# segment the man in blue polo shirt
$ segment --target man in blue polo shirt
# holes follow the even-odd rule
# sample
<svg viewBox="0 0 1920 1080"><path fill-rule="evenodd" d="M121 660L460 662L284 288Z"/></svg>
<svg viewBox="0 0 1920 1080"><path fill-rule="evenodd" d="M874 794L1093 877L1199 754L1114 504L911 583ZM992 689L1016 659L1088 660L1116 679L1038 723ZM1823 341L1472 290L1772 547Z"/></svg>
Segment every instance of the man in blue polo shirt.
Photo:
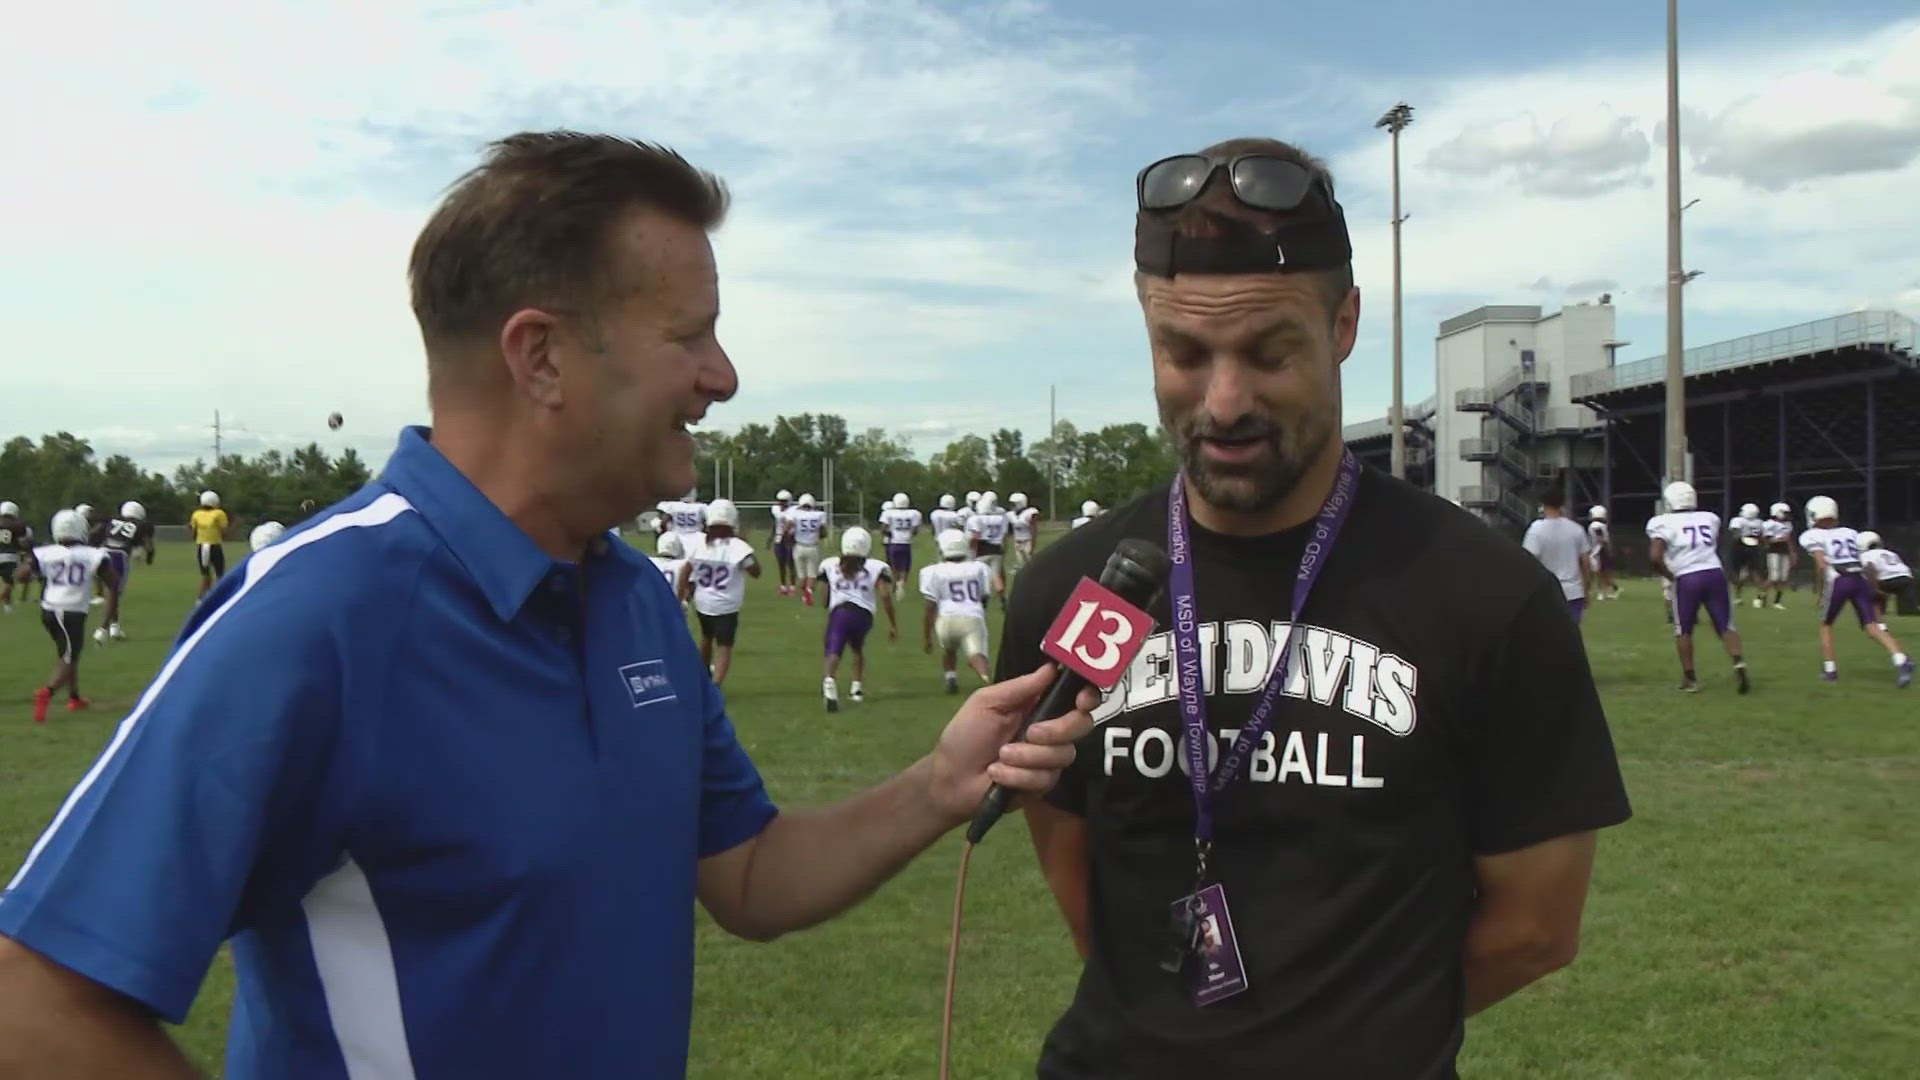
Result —
<svg viewBox="0 0 1920 1080"><path fill-rule="evenodd" d="M1035 792L1050 786L1091 724L1084 708L1004 744L1050 677L1043 671L978 691L952 720L932 753L889 781L823 812L778 813L738 741L665 581L608 529L694 481L689 424L735 392L735 371L713 335L719 302L708 232L725 213L725 188L667 150L607 137L560 133L510 137L451 191L417 241L411 267L414 307L425 339L434 427L407 429L380 479L251 556L195 613L169 658L0 896L0 1077L194 1076L154 1018L183 1019L221 942L231 939L239 979L225 1075L238 1080L683 1076L687 1059L695 898L731 933L763 941L848 909L970 813L992 781Z"/></svg>

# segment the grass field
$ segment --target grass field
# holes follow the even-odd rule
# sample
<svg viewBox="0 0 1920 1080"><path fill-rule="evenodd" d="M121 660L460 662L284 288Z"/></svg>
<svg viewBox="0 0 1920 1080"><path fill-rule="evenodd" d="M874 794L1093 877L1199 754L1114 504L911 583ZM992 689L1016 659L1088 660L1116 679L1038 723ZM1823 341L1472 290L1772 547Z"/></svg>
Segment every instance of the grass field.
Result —
<svg viewBox="0 0 1920 1080"><path fill-rule="evenodd" d="M1711 637L1702 640L1702 694L1684 697L1653 584L1628 580L1624 599L1594 606L1587 637L1636 810L1634 820L1604 836L1578 963L1470 1023L1462 1070L1467 1077L1894 1078L1920 1075L1920 690L1896 692L1884 653L1850 627L1840 634L1842 682L1822 684L1809 595L1791 594L1787 611L1740 609L1756 689L1738 699ZM934 1074L952 880L960 845L952 836L857 911L825 927L765 946L737 942L701 921L691 1075L722 1078L926 1077ZM817 804L850 793L924 753L951 711L933 660L919 649L919 601L903 606L901 641L872 644L867 701L828 716L818 700L821 611L775 595L771 575L753 584L728 695L736 727L783 805ZM7 877L158 666L194 592L191 551L179 544L136 574L124 621L131 640L87 653L82 673L95 709L36 728L29 721L31 691L46 674L51 648L30 603L0 619L0 862ZM1078 964L1035 869L1019 823L1005 823L974 859L957 1010L956 1075L980 1079L1030 1076L1038 1042L1071 994ZM222 958L178 1038L217 1077L232 974ZM1920 647L1920 620L1894 620L1893 629Z"/></svg>

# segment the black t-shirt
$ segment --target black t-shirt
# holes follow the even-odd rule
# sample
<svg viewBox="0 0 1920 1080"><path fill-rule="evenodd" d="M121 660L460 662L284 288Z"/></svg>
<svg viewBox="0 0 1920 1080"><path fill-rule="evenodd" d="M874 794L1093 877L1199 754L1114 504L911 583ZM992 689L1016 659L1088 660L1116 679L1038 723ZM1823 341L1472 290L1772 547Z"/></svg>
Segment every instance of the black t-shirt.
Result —
<svg viewBox="0 0 1920 1080"><path fill-rule="evenodd" d="M31 548L32 530L17 518L10 516L0 517L0 555L14 561L26 554Z"/></svg>
<svg viewBox="0 0 1920 1080"><path fill-rule="evenodd" d="M1168 948L1170 905L1193 886L1195 809L1184 769L1167 596L1151 609L1159 624L1048 800L1088 820L1091 870L1089 925L1092 949L1073 1002L1046 1040L1038 1073L1044 1080L1203 1077L1365 1078L1371 1080L1451 1077L1463 1036L1462 954L1476 887L1472 859L1626 821L1630 810L1584 650L1556 579L1521 548L1446 501L1368 469L1342 533L1303 612L1303 644L1263 740L1214 805L1213 881L1223 884L1250 989L1203 1008L1193 1005L1185 980L1158 967ZM1210 727L1222 755L1250 713L1287 626L1293 582L1310 524L1267 537L1232 537L1194 528L1195 574ZM1067 535L1034 558L1011 597L1000 664L1002 678L1040 665L1039 640L1081 576L1095 577L1121 538L1167 543L1165 485Z"/></svg>

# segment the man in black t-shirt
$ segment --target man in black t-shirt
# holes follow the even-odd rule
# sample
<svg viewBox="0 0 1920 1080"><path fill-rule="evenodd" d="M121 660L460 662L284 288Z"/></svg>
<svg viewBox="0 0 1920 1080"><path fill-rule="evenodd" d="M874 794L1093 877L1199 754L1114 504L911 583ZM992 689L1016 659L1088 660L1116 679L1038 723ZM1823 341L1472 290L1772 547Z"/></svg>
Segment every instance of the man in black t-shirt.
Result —
<svg viewBox="0 0 1920 1080"><path fill-rule="evenodd" d="M1183 458L1184 545L1170 537L1168 483L1074 531L1035 557L1010 599L999 672L1003 678L1041 663L1040 639L1081 576L1095 577L1120 539L1136 536L1189 554L1192 593L1176 577L1151 609L1159 627L1095 715L1097 726L1054 791L1026 811L1041 863L1086 963L1074 1000L1045 1041L1037 1073L1044 1080L1204 1077L1452 1078L1467 1017L1572 960L1599 828L1625 821L1630 811L1584 651L1556 580L1519 547L1444 500L1343 459L1338 366L1352 348L1358 314L1344 224L1323 167L1293 147L1268 140L1236 140L1143 171L1136 254L1162 422ZM1298 571L1311 541L1318 557L1285 678L1233 778L1208 799L1212 839L1204 871L1195 865L1200 798L1189 784L1183 683L1204 714L1209 768L1228 763L1289 637ZM1183 924L1198 879L1225 899ZM1224 953L1246 987L1204 985ZM1329 540L1323 506L1350 506ZM1196 662L1182 664L1181 627Z"/></svg>

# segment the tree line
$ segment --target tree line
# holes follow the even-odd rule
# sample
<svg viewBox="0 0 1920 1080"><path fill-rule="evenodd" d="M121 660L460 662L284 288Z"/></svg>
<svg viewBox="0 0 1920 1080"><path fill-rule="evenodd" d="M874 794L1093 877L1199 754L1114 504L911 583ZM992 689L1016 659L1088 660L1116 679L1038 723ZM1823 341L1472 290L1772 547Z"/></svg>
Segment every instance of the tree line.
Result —
<svg viewBox="0 0 1920 1080"><path fill-rule="evenodd" d="M1003 504L1013 492L1024 492L1047 518L1070 519L1088 498L1110 507L1171 476L1178 461L1160 431L1140 423L1115 424L1084 432L1061 420L1050 436L1027 445L1020 430L1002 428L986 436L965 434L923 460L915 456L907 440L876 426L854 435L839 415L805 413L746 425L731 433L697 431L699 493L704 499L730 491L739 500L766 500L782 489L834 502L836 514L872 516L882 500L902 491L921 509L934 507L942 493L962 497L968 491L994 490ZM821 491L822 461L832 460L833 491Z"/></svg>
<svg viewBox="0 0 1920 1080"><path fill-rule="evenodd" d="M872 513L895 492L906 492L918 507L933 508L940 495L992 489L1004 500L1019 490L1050 519L1070 519L1087 498L1110 507L1171 476L1178 463L1161 432L1142 423L1115 424L1084 432L1063 420L1048 437L1029 444L1012 428L961 436L923 460L914 454L907 440L877 427L853 435L841 415L806 413L745 425L732 433L697 431L700 495L708 499L731 490L739 500L768 500L781 488L832 501L838 514ZM351 448L334 458L314 443L287 453L272 449L252 457L230 454L178 467L171 476L143 470L124 453L100 458L88 440L64 431L39 438L15 437L0 448L0 499L18 502L27 521L43 526L56 510L86 503L111 514L127 499L141 502L155 524L184 524L202 490L214 489L236 521L300 521L306 500L324 508L368 481L370 470ZM833 461L833 490L821 490L822 461ZM716 463L722 487L715 490Z"/></svg>
<svg viewBox="0 0 1920 1080"><path fill-rule="evenodd" d="M285 454L273 449L252 457L224 453L211 466L202 459L177 468L172 476L142 470L130 457L117 453L100 460L89 441L67 432L43 435L38 443L21 435L0 446L0 499L19 503L23 518L43 532L55 511L84 503L95 507L94 521L103 520L127 500L140 501L155 524L184 524L203 490L216 490L229 514L238 522L277 520L290 524L308 516L301 506L310 499L318 508L340 500L367 482L371 471L351 448L334 458L314 443Z"/></svg>

